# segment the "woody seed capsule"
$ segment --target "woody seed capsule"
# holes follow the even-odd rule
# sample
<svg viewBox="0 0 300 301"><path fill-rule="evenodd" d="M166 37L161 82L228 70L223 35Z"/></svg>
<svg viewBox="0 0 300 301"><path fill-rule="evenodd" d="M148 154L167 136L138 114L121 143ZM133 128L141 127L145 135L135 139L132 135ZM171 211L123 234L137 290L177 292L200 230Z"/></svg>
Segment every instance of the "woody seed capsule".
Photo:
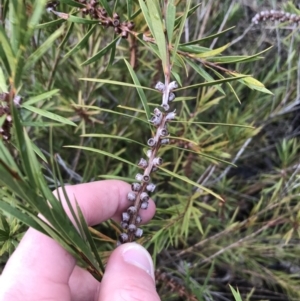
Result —
<svg viewBox="0 0 300 301"><path fill-rule="evenodd" d="M155 139L154 138L150 138L147 142L147 145L151 147L155 146L156 144Z"/></svg>
<svg viewBox="0 0 300 301"><path fill-rule="evenodd" d="M138 238L142 237L143 231L141 228L137 228L135 232L135 237Z"/></svg>
<svg viewBox="0 0 300 301"><path fill-rule="evenodd" d="M143 175L143 182L148 183L150 180L150 176L148 175Z"/></svg>
<svg viewBox="0 0 300 301"><path fill-rule="evenodd" d="M137 175L136 173L135 179L138 181L142 181L143 179L143 175L139 173Z"/></svg>
<svg viewBox="0 0 300 301"><path fill-rule="evenodd" d="M135 224L130 224L128 227L128 231L133 232L135 232L137 227L136 226Z"/></svg>
<svg viewBox="0 0 300 301"><path fill-rule="evenodd" d="M132 183L131 187L133 191L139 191L141 187L140 183Z"/></svg>
<svg viewBox="0 0 300 301"><path fill-rule="evenodd" d="M166 116L166 121L172 120L175 119L176 114L175 111L175 109L173 112L169 112Z"/></svg>
<svg viewBox="0 0 300 301"><path fill-rule="evenodd" d="M128 22L127 27L130 31L131 30L133 29L135 25L134 22L130 22L132 21Z"/></svg>
<svg viewBox="0 0 300 301"><path fill-rule="evenodd" d="M146 202L142 202L140 208L146 210L148 207L149 203L145 201Z"/></svg>
<svg viewBox="0 0 300 301"><path fill-rule="evenodd" d="M141 223L142 219L141 216L138 215L136 218L136 222L137 224Z"/></svg>
<svg viewBox="0 0 300 301"><path fill-rule="evenodd" d="M154 109L154 114L158 117L160 117L162 114L162 112L157 108Z"/></svg>
<svg viewBox="0 0 300 301"><path fill-rule="evenodd" d="M112 23L114 27L118 27L120 25L120 21L118 19L114 19L112 22Z"/></svg>
<svg viewBox="0 0 300 301"><path fill-rule="evenodd" d="M160 134L159 132L160 136L167 136L168 134L168 133L167 129L163 128L161 129L160 130Z"/></svg>
<svg viewBox="0 0 300 301"><path fill-rule="evenodd" d="M135 194L132 190L131 192L129 192L127 196L128 200L132 202L136 200L136 192Z"/></svg>
<svg viewBox="0 0 300 301"><path fill-rule="evenodd" d="M149 196L146 192L142 192L140 197L141 199L141 201L145 202L144 201L148 202L149 200Z"/></svg>
<svg viewBox="0 0 300 301"><path fill-rule="evenodd" d="M122 243L124 243L128 241L128 235L125 233L121 233L119 236L119 241Z"/></svg>
<svg viewBox="0 0 300 301"><path fill-rule="evenodd" d="M161 106L165 109L163 110L168 111L170 107L169 106L168 104L164 103L163 102Z"/></svg>
<svg viewBox="0 0 300 301"><path fill-rule="evenodd" d="M155 115L154 116L153 115L149 121L151 123L155 126L159 126L162 120L162 115L159 116Z"/></svg>
<svg viewBox="0 0 300 301"><path fill-rule="evenodd" d="M159 92L163 92L165 88L165 85L161 82L160 81L155 85L155 89L161 91Z"/></svg>
<svg viewBox="0 0 300 301"><path fill-rule="evenodd" d="M155 190L156 186L155 184L151 183L149 183L146 187L147 191L152 192Z"/></svg>
<svg viewBox="0 0 300 301"><path fill-rule="evenodd" d="M162 164L163 160L161 159L163 158L157 157L153 159L153 164L154 166L158 166Z"/></svg>
<svg viewBox="0 0 300 301"><path fill-rule="evenodd" d="M121 29L119 27L115 27L114 30L116 34L120 34L121 33Z"/></svg>
<svg viewBox="0 0 300 301"><path fill-rule="evenodd" d="M178 88L178 85L176 81L173 81L169 83L168 87L170 91L171 91Z"/></svg>
<svg viewBox="0 0 300 301"><path fill-rule="evenodd" d="M127 213L129 212L123 212L122 215L122 221L125 222L129 221L130 217L131 216Z"/></svg>
<svg viewBox="0 0 300 301"><path fill-rule="evenodd" d="M174 100L176 96L175 93L171 92L170 91L168 101L170 102Z"/></svg>
<svg viewBox="0 0 300 301"><path fill-rule="evenodd" d="M120 224L122 228L123 229L127 229L128 227L128 223L124 222L120 222L122 223Z"/></svg>
<svg viewBox="0 0 300 301"><path fill-rule="evenodd" d="M138 164L138 166L143 168L147 168L148 164L147 160L146 160L143 158L141 158Z"/></svg>
<svg viewBox="0 0 300 301"><path fill-rule="evenodd" d="M131 215L135 214L137 211L136 207L134 206L130 206L127 210L127 212Z"/></svg>
<svg viewBox="0 0 300 301"><path fill-rule="evenodd" d="M121 34L122 38L127 39L128 37L128 32L126 31L122 31Z"/></svg>
<svg viewBox="0 0 300 301"><path fill-rule="evenodd" d="M118 14L116 13L114 13L113 16L114 19L119 19L120 18Z"/></svg>
<svg viewBox="0 0 300 301"><path fill-rule="evenodd" d="M163 138L165 139L161 139L160 142L162 145L170 144L169 143L169 139L167 138Z"/></svg>
<svg viewBox="0 0 300 301"><path fill-rule="evenodd" d="M104 8L100 8L100 12L105 18L107 16L107 12Z"/></svg>
<svg viewBox="0 0 300 301"><path fill-rule="evenodd" d="M12 119L11 115L7 115L6 120L9 124L10 123L12 122Z"/></svg>

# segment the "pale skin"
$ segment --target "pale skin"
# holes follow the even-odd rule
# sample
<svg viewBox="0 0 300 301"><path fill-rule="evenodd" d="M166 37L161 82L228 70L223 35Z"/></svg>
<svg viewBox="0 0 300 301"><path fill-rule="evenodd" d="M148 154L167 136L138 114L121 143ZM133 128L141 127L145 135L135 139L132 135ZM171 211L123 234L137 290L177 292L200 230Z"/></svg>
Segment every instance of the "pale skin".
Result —
<svg viewBox="0 0 300 301"><path fill-rule="evenodd" d="M155 288L153 263L149 254L143 247L134 243L127 243L120 246L113 251L108 261L101 284L86 271L77 266L74 258L52 239L33 229L29 229L22 239L18 247L9 260L0 278L0 301L7 301L132 301L156 301L160 300ZM128 206L127 194L130 190L130 185L121 181L109 180L71 186L66 187L68 196L71 201L76 200L81 208L88 225L93 226L111 218L119 223L121 214ZM153 216L155 212L155 204L150 199L149 208L140 213L144 223L148 222Z"/></svg>

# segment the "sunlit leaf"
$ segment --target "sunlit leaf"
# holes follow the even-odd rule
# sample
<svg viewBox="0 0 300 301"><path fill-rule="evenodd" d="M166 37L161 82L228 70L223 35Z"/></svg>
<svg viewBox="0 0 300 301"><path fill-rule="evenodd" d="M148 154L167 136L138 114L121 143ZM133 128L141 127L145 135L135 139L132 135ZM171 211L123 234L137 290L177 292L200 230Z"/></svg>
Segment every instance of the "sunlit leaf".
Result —
<svg viewBox="0 0 300 301"><path fill-rule="evenodd" d="M30 106L32 105L23 104L22 107L23 108L28 110L32 112L50 119L57 121L61 123L66 124L73 126L77 126L74 122L70 121L70 120L58 115L48 111L40 109L36 107Z"/></svg>

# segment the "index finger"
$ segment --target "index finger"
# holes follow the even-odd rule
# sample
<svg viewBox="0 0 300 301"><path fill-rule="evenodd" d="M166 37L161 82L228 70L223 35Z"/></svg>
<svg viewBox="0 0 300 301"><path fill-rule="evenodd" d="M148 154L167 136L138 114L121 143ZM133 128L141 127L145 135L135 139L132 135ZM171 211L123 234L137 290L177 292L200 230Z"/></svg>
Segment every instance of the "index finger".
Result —
<svg viewBox="0 0 300 301"><path fill-rule="evenodd" d="M77 201L88 225L91 226L98 224L110 218L114 219L116 221L120 221L120 219L122 212L126 211L130 204L127 198L127 195L131 188L129 184L122 181L114 180L104 180L106 181L101 181L71 186L66 186L65 189L73 208L76 208L75 202ZM149 221L153 216L155 212L155 206L154 201L150 200L148 209L139 211L143 222ZM71 216L69 210L61 189L59 189L62 202L65 210L70 218ZM53 193L57 196L58 192L56 191Z"/></svg>

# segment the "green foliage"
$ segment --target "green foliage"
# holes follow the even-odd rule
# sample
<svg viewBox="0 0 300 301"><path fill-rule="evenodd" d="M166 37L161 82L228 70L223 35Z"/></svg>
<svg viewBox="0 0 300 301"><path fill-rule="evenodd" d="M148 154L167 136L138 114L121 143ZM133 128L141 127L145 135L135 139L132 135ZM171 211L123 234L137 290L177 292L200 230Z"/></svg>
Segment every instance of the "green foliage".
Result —
<svg viewBox="0 0 300 301"><path fill-rule="evenodd" d="M169 126L170 143L158 152L165 162L152 177L158 188L152 197L157 203L157 216L144 229L145 235L139 241L151 251L157 267L158 290L164 300L217 300L299 300L299 163L299 59L297 55L300 41L295 27L288 24L251 25L251 19L262 4L295 13L300 13L293 2L269 1L202 1L164 1L137 1L99 1L110 17L117 11L121 21L133 21L136 25L123 40L111 26L106 27L80 11L85 6L75 1L65 0L51 13L45 12L46 1L6 1L1 4L0 47L0 91L10 99L10 113L0 114L0 123L3 128L9 114L13 120L11 141L0 140L0 264L4 264L17 245L27 226L33 227L57 240L100 280L103 271L102 260L113 247L120 228L110 221L94 228L88 228L78 207L73 212L74 226L66 216L60 202L51 193L57 186L110 178L133 182L139 158L145 156L147 140L156 132L149 122L153 108L160 106L162 94L153 88L158 81L163 81L170 68L170 79L179 83L171 110L176 109L177 117ZM17 108L11 103L19 94L23 101ZM51 223L51 227L38 217L39 212ZM1 106L7 102L1 96Z"/></svg>

